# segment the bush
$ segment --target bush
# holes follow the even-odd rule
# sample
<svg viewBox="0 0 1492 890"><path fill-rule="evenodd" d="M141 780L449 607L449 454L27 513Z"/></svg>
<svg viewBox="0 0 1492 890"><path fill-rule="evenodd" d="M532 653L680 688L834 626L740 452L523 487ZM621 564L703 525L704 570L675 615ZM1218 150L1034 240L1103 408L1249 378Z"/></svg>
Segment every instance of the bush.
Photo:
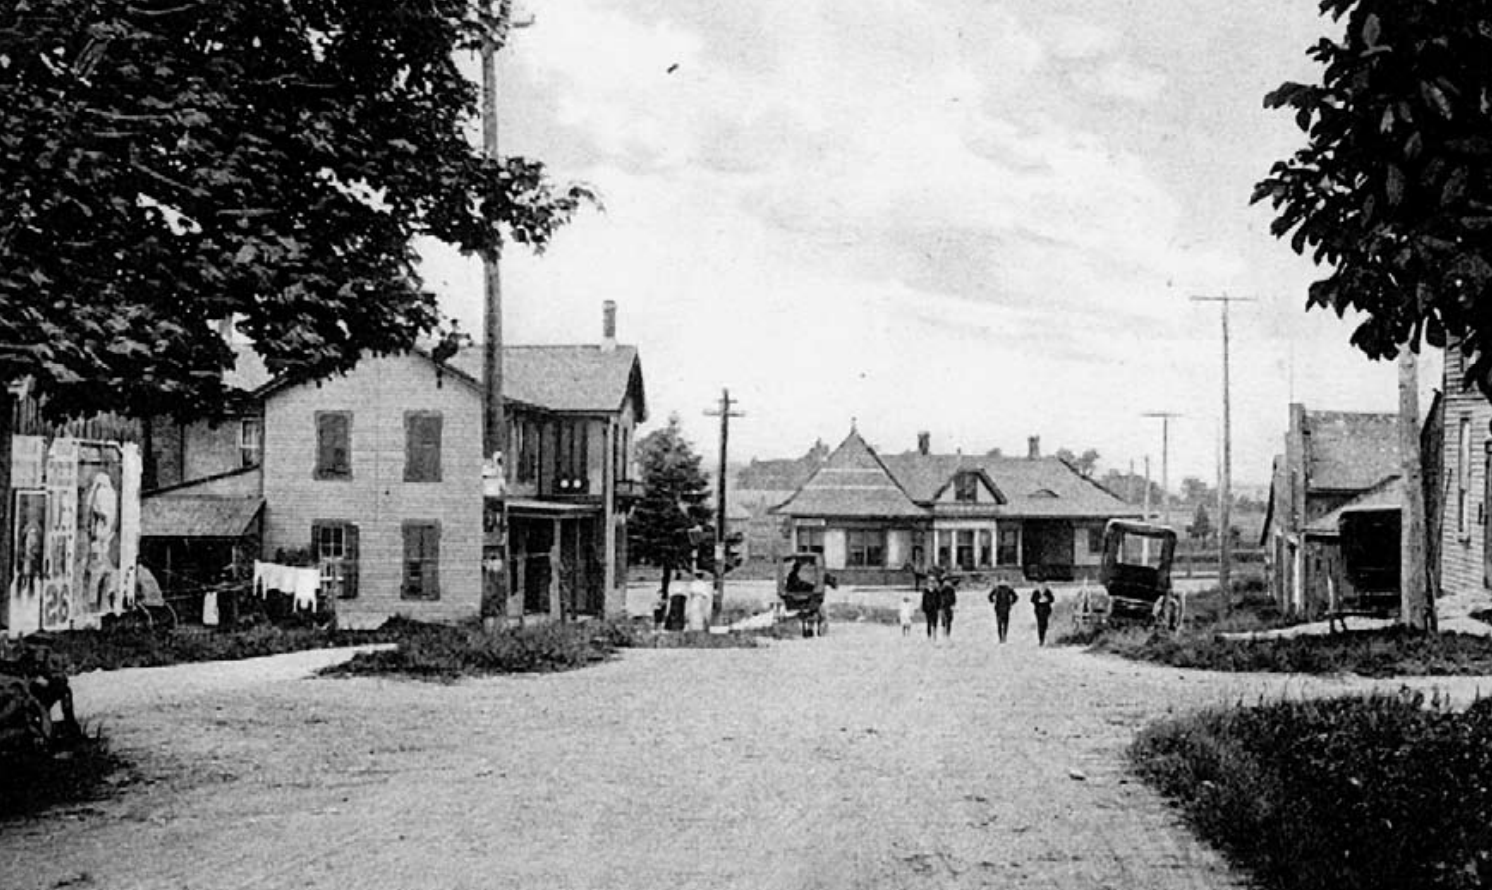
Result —
<svg viewBox="0 0 1492 890"><path fill-rule="evenodd" d="M1177 801L1198 833L1252 873L1260 886L1277 890L1440 888L1455 890L1492 885L1492 771L1492 707L1482 701L1461 715L1434 703L1427 709L1420 694L1407 692L1398 696L1380 695L1213 710L1147 727L1129 748L1134 770L1163 794Z"/></svg>
<svg viewBox="0 0 1492 890"><path fill-rule="evenodd" d="M104 798L116 787L121 776L128 780L128 763L113 751L100 727L85 727L82 735L46 750L0 751L0 820L10 820L33 815L52 806L77 804Z"/></svg>
<svg viewBox="0 0 1492 890"><path fill-rule="evenodd" d="M209 629L123 626L107 630L87 630L38 635L34 638L65 659L71 673L132 667L148 667L214 660L234 660L315 649L394 641L416 623L392 618L384 627L373 631L352 631L311 628L283 628L265 624L237 630L214 631Z"/></svg>
<svg viewBox="0 0 1492 890"><path fill-rule="evenodd" d="M1189 632L1173 635L1144 628L1108 628L1088 643L1092 650L1175 667L1228 672L1268 672L1324 674L1353 673L1368 677L1478 675L1492 673L1492 639L1468 634L1425 634L1394 627L1386 629L1335 634L1231 641L1208 633Z"/></svg>

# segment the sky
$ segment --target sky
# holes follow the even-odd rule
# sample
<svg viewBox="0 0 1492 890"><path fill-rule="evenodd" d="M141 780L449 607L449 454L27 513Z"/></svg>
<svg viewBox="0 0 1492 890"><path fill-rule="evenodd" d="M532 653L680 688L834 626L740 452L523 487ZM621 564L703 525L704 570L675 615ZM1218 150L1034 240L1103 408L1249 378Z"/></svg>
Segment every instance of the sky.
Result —
<svg viewBox="0 0 1492 890"><path fill-rule="evenodd" d="M557 182L585 182L601 194L605 209L584 211L539 257L515 246L503 256L504 336L508 343L597 342L604 299L618 302L618 340L640 347L652 429L677 412L688 436L713 465L719 421L705 415L727 387L745 415L730 423L731 460L800 456L817 438L834 447L854 426L878 450L909 450L926 430L936 451L1026 453L1028 436L1040 436L1042 451L1098 449L1103 469L1162 468L1162 423L1145 412L1172 411L1167 464L1172 489L1187 475L1216 479L1222 424L1221 306L1188 298L1224 294L1255 299L1231 307L1232 474L1236 485L1267 483L1292 399L1317 409L1395 411L1396 368L1367 360L1348 345L1353 320L1305 307L1306 286L1321 273L1269 235L1270 209L1248 204L1253 183L1304 141L1288 113L1265 111L1261 98L1283 80L1320 80L1303 50L1339 26L1317 17L1315 0L1069 2L1065 0L753 0L528 0L499 64L501 153L544 159ZM481 332L483 290L480 266L436 245L422 244L424 278L465 330Z"/></svg>

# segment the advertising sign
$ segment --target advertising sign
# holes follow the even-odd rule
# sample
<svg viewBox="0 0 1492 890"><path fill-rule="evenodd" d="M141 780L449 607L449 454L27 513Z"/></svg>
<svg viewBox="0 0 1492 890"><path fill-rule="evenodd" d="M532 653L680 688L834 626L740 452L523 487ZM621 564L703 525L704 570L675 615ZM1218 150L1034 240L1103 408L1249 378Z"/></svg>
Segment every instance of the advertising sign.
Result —
<svg viewBox="0 0 1492 890"><path fill-rule="evenodd" d="M43 630L66 630L74 625L74 571L76 558L78 455L79 449L77 440L60 438L53 441L46 463L46 489L47 493L41 622Z"/></svg>
<svg viewBox="0 0 1492 890"><path fill-rule="evenodd" d="M13 436L12 441L12 456L11 487L17 490L38 489L43 486L44 467L46 455L45 440L42 436Z"/></svg>
<svg viewBox="0 0 1492 890"><path fill-rule="evenodd" d="M47 498L44 490L24 490L15 492L14 507L14 534L12 551L11 584L8 593L8 634L13 637L35 632L41 628L47 514L46 510Z"/></svg>
<svg viewBox="0 0 1492 890"><path fill-rule="evenodd" d="M123 456L121 447L112 443L83 442L79 444L76 480L76 531L72 579L74 595L73 626L96 626L101 615L116 613L122 609L120 559L123 476Z"/></svg>

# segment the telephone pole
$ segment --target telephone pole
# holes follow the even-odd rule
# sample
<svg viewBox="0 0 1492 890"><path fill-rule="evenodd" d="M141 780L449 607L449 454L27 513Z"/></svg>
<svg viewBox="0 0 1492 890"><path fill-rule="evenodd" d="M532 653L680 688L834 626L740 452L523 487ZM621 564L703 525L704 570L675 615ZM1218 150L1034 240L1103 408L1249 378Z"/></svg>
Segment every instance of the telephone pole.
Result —
<svg viewBox="0 0 1492 890"><path fill-rule="evenodd" d="M484 388L482 437L484 470L483 577L482 615L489 626L506 613L508 602L508 528L505 491L508 436L504 402L502 298L498 247L483 252L484 286L483 382ZM499 159L496 67L497 35L489 31L483 38L480 51L482 73L481 116L484 158L495 162ZM512 0L483 0L489 27L495 30L508 15ZM509 22L508 28L527 27L533 23L530 19L523 22Z"/></svg>
<svg viewBox="0 0 1492 890"><path fill-rule="evenodd" d="M718 622L722 611L725 587L726 532L727 512L727 466L729 421L731 417L744 417L745 413L732 410L733 401L727 388L723 388L718 409L704 412L706 416L718 416L720 420L720 438L717 480L717 511L714 547L714 583L715 591L712 607L711 623Z"/></svg>
<svg viewBox="0 0 1492 890"><path fill-rule="evenodd" d="M1142 416L1150 418L1158 418L1162 420L1163 443L1161 473L1162 503L1164 519L1162 524L1168 527L1170 526L1170 494L1168 482L1168 428L1170 418L1183 416L1178 413L1162 411L1144 412Z"/></svg>
<svg viewBox="0 0 1492 890"><path fill-rule="evenodd" d="M1258 302L1254 297L1237 297L1223 294L1215 296L1194 295L1189 298L1193 301L1217 303L1221 304L1223 421L1222 467L1220 485L1219 574L1219 587L1222 594L1224 615L1231 613L1231 557L1232 553L1231 518L1231 404L1229 370L1229 306L1235 302Z"/></svg>

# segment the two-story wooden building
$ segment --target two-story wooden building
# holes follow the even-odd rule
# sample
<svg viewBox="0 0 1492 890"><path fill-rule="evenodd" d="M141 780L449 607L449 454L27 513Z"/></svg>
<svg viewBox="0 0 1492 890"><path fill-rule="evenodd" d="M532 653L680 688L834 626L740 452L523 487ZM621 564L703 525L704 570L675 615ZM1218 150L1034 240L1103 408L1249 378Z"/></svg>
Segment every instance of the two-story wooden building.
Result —
<svg viewBox="0 0 1492 890"><path fill-rule="evenodd" d="M849 583L892 583L906 580L912 571L934 566L1007 578L1038 575L1053 580L1095 575L1101 562L1103 527L1111 517L1140 517L1141 509L1128 504L1059 459L1041 456L1037 439L1032 438L1026 459L992 455L932 454L928 434L920 434L916 451L881 456L853 429L825 462L776 512L790 519L795 549L823 552L826 564Z"/></svg>
<svg viewBox="0 0 1492 890"><path fill-rule="evenodd" d="M201 574L232 559L272 558L282 551L303 550L321 570L324 591L347 626L376 625L395 613L423 620L451 620L477 616L482 599L484 531L481 349L466 349L442 366L425 351L364 359L349 373L308 385L266 380L251 389L243 414L217 423L173 424L163 419L150 426L154 490L146 498L147 553L159 564L172 557ZM509 518L509 616L600 615L624 610L626 508L634 486L631 454L634 426L646 416L638 350L614 342L614 307L608 306L600 345L506 347L503 358L511 459L505 461Z"/></svg>

